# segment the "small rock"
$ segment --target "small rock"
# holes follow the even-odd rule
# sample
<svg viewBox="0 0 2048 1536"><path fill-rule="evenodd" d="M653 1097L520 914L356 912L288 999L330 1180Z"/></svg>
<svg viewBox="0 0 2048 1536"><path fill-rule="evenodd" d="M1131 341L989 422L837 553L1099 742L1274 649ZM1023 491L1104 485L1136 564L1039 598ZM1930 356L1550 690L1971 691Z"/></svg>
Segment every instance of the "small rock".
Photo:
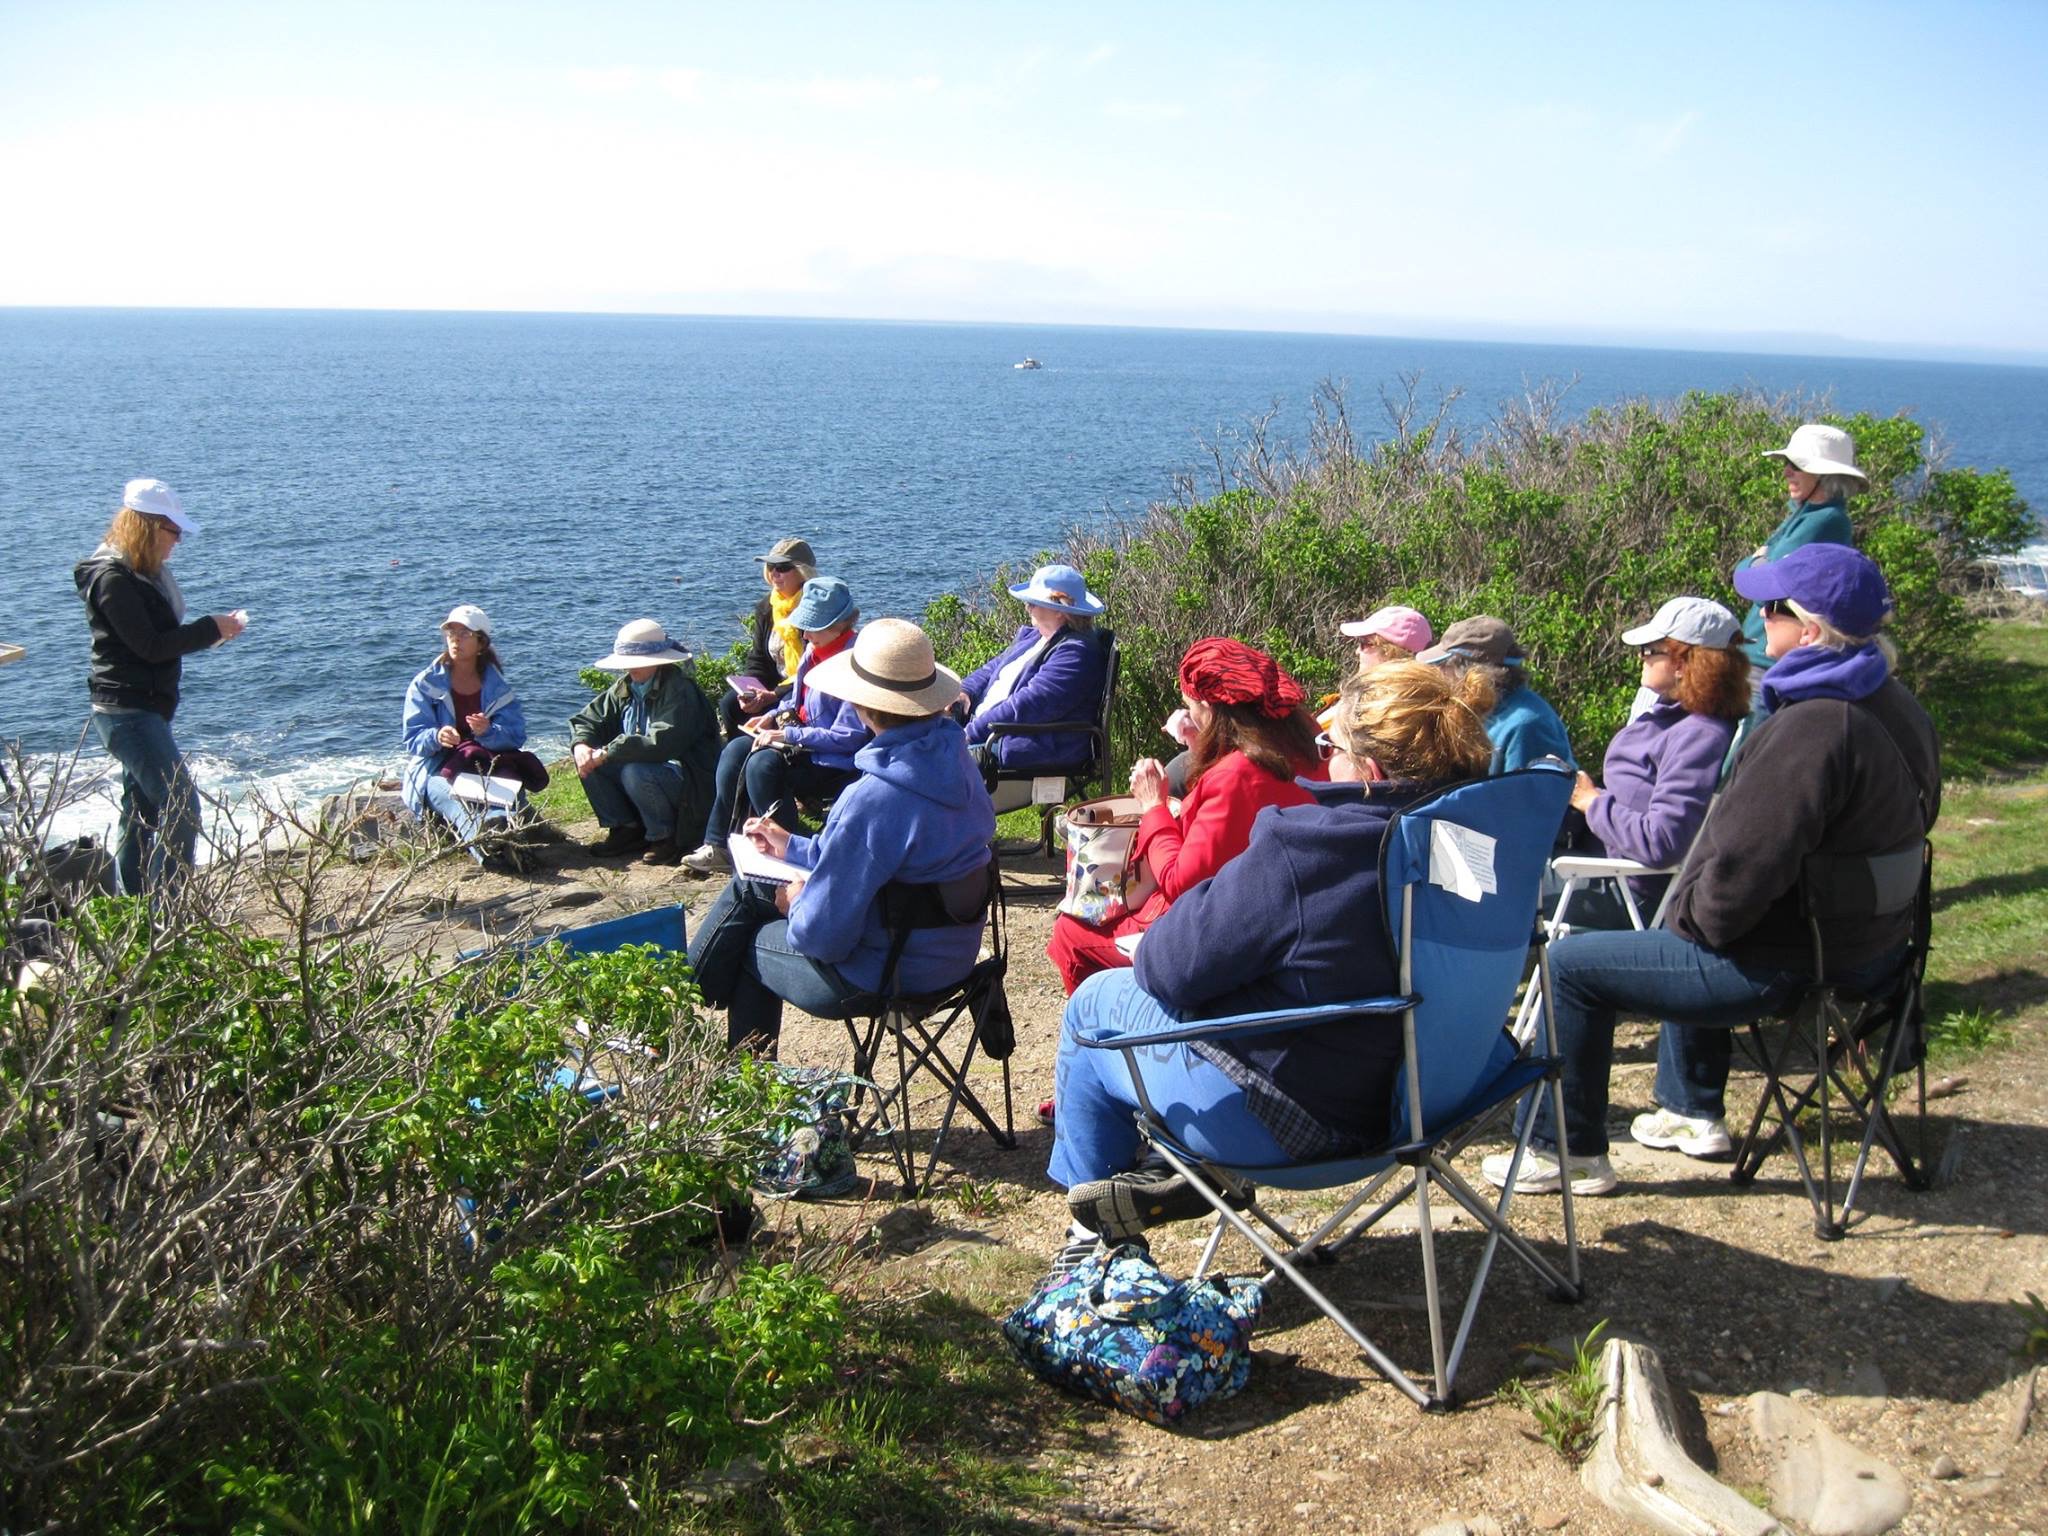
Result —
<svg viewBox="0 0 2048 1536"><path fill-rule="evenodd" d="M1801 1404L1779 1394L1764 1392L1749 1398L1751 1428L1770 1459L1771 1511L1815 1536L1877 1536L1898 1524L1912 1505L1907 1482L1897 1471L1843 1439Z"/></svg>
<svg viewBox="0 0 2048 1536"><path fill-rule="evenodd" d="M2019 1380L2005 1426L2005 1438L2008 1444L2016 1445L2027 1436L2034 1415L2040 1372L2038 1367Z"/></svg>
<svg viewBox="0 0 2048 1536"><path fill-rule="evenodd" d="M1312 1501L1297 1502L1293 1507L1293 1514L1305 1517L1311 1515L1319 1508L1318 1504Z"/></svg>
<svg viewBox="0 0 2048 1536"><path fill-rule="evenodd" d="M1652 1488L1658 1488L1663 1486L1664 1478L1662 1474L1652 1470L1644 1478L1645 1485Z"/></svg>
<svg viewBox="0 0 2048 1536"><path fill-rule="evenodd" d="M1873 1287L1873 1299L1877 1305L1886 1305L1896 1298L1907 1284L1907 1279L1904 1275L1892 1274L1879 1277L1875 1280Z"/></svg>
<svg viewBox="0 0 2048 1536"><path fill-rule="evenodd" d="M1548 1531L1560 1529L1569 1522L1570 1514L1561 1512L1547 1512L1532 1517L1532 1523L1536 1529Z"/></svg>
<svg viewBox="0 0 2048 1536"><path fill-rule="evenodd" d="M602 900L602 893L590 887L581 885L570 885L550 894L546 904L550 909L571 909L587 906Z"/></svg>
<svg viewBox="0 0 2048 1536"><path fill-rule="evenodd" d="M1951 1455L1944 1453L1937 1456L1929 1467L1928 1472L1931 1478L1944 1481L1957 1479L1962 1475L1960 1466Z"/></svg>
<svg viewBox="0 0 2048 1536"><path fill-rule="evenodd" d="M1788 1395L1795 1400L1802 1401L1809 1401L1818 1398L1818 1393L1810 1387L1800 1386L1792 1389Z"/></svg>
<svg viewBox="0 0 2048 1536"><path fill-rule="evenodd" d="M1998 1491L2002 1485L2002 1474L1994 1471L1989 1471L1956 1481L1953 1485L1953 1492L1960 1498L1971 1501L1982 1499Z"/></svg>

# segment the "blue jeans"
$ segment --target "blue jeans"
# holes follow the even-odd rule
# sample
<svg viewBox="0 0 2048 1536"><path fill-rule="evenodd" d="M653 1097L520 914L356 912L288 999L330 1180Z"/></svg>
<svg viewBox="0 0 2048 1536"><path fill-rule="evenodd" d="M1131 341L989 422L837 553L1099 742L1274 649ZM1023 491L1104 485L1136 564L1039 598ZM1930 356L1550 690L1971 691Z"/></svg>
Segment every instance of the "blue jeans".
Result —
<svg viewBox="0 0 2048 1536"><path fill-rule="evenodd" d="M121 892L135 897L162 888L192 866L199 828L197 791L173 739L168 721L151 711L113 714L94 710L90 718L106 751L121 764L123 783L116 868Z"/></svg>
<svg viewBox="0 0 2048 1536"><path fill-rule="evenodd" d="M796 804L798 798L822 798L835 794L857 775L852 771L819 765L807 752L791 755L772 748L755 749L752 737L743 735L724 745L715 772L712 805L703 840L719 847L749 814L767 816L791 831L801 830Z"/></svg>
<svg viewBox="0 0 2048 1536"><path fill-rule="evenodd" d="M683 808L686 786L680 767L671 761L616 763L608 760L581 779L586 797L600 825L609 828L641 824L649 841L658 842L672 839Z"/></svg>
<svg viewBox="0 0 2048 1536"><path fill-rule="evenodd" d="M423 796L429 808L450 825L459 841L467 845L471 858L481 863L482 855L475 842L485 825L485 807L457 796L451 783L436 772L428 775L423 788Z"/></svg>
<svg viewBox="0 0 2048 1536"><path fill-rule="evenodd" d="M1184 1022L1138 986L1132 970L1100 971L1088 977L1069 999L1056 1060L1054 1140L1047 1174L1064 1187L1113 1176L1137 1166L1139 1141L1134 1117L1140 1102L1122 1051L1078 1045L1073 1032L1112 1027L1121 1034L1172 1030ZM1251 1114L1236 1083L1187 1044L1138 1046L1142 1077L1154 1110L1183 1145L1216 1162L1274 1165L1289 1161L1264 1125Z"/></svg>
<svg viewBox="0 0 2048 1536"><path fill-rule="evenodd" d="M1563 1067L1563 1092L1568 1143L1573 1156L1603 1154L1609 1146L1606 1125L1615 1025L1621 1013L1658 1015L1666 1021L1660 1033L1656 1102L1693 1118L1722 1118L1733 1030L1782 1009L1810 978L1808 970L1743 963L1663 929L1645 932L1575 933L1551 946L1552 1003ZM1898 955L1844 970L1838 978L1852 987L1878 983L1898 969ZM1534 1144L1554 1151L1557 1139L1547 1094L1538 1097Z"/></svg>
<svg viewBox="0 0 2048 1536"><path fill-rule="evenodd" d="M784 1000L818 1018L847 1018L856 1011L851 1005L872 995L846 980L832 965L803 956L789 944L787 922L777 910L773 885L734 877L721 892L698 925L689 946L689 958L706 1002L728 1009L728 1045L748 1044L771 1056L779 1035Z"/></svg>

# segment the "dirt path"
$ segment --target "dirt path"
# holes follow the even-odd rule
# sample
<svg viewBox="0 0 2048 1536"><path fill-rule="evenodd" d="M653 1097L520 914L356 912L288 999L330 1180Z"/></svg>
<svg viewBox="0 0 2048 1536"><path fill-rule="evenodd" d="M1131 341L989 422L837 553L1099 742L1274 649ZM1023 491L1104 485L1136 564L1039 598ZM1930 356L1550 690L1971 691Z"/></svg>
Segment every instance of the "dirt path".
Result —
<svg viewBox="0 0 2048 1536"><path fill-rule="evenodd" d="M1578 1205L1589 1300L1575 1309L1549 1302L1516 1264L1498 1265L1460 1377L1461 1408L1427 1417L1369 1371L1339 1332L1281 1284L1271 1290L1250 1387L1175 1433L1091 1409L1086 1436L1048 1437L1035 1454L1074 1483L1076 1501L1047 1519L1061 1528L1222 1532L1415 1531L1442 1520L1492 1518L1506 1531L1620 1532L1628 1527L1582 1492L1574 1471L1534 1438L1531 1418L1494 1395L1540 1341L1560 1341L1599 1322L1659 1349L1699 1456L1737 1486L1762 1482L1740 1402L1759 1389L1798 1393L1836 1431L1906 1474L1915 1500L1903 1532L2048 1532L2048 1424L2012 1438L2012 1404L2023 1383L2015 1298L2048 1291L2048 1051L2038 1010L2013 1046L1969 1067L1959 1092L1930 1104L1929 1142L1946 1183L1916 1196L1889 1175L1874 1180L1870 1215L1845 1242L1819 1242L1789 1162L1775 1161L1750 1191L1733 1189L1722 1167L1637 1148L1625 1138L1627 1118L1648 1105L1654 1038L1636 1029L1619 1052L1613 1110L1622 1192ZM886 1283L951 1291L995 1319L1028 1294L1064 1225L1064 1202L1043 1173L1050 1135L1030 1114L1048 1090L1063 997L1043 951L1058 879L1050 862L1010 859L1011 997L1020 1041L1011 1065L1020 1148L1003 1153L978 1133L954 1133L927 1220L907 1219ZM451 950L529 919L548 929L682 899L701 911L717 887L670 871L597 864L569 843L545 849L542 868L520 881L441 865L423 875L408 919L417 942ZM1325 1274L1333 1294L1360 1309L1395 1360L1420 1368L1429 1356L1416 1245L1385 1235ZM791 1013L782 1042L787 1061L845 1063L844 1028ZM1171 1271L1193 1264L1195 1227L1158 1233L1154 1254ZM1451 1287L1467 1275L1477 1238L1461 1227L1440 1245ZM1523 1202L1538 1234L1556 1225L1556 1202ZM869 1158L878 1197L890 1192L887 1159ZM984 1091L1001 1099L999 1069L977 1069ZM830 1207L804 1206L805 1221L831 1221ZM1047 1392L1018 1373L1020 1397ZM846 1218L872 1221L874 1204Z"/></svg>

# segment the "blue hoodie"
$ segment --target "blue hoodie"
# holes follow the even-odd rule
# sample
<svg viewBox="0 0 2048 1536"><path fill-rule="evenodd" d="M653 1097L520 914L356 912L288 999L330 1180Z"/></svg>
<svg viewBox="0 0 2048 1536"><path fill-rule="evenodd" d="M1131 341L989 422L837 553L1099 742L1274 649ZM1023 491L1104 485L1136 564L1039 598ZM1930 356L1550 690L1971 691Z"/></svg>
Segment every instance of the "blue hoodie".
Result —
<svg viewBox="0 0 2048 1536"><path fill-rule="evenodd" d="M921 883L952 880L987 865L996 824L991 802L957 721L943 714L890 729L863 746L853 761L860 775L839 797L817 837L792 836L785 857L811 873L790 914L788 936L796 952L832 965L855 987L879 987L891 942L878 910L879 892L891 880ZM974 966L982 940L979 926L913 930L899 962L898 984L911 993L937 990L961 980Z"/></svg>

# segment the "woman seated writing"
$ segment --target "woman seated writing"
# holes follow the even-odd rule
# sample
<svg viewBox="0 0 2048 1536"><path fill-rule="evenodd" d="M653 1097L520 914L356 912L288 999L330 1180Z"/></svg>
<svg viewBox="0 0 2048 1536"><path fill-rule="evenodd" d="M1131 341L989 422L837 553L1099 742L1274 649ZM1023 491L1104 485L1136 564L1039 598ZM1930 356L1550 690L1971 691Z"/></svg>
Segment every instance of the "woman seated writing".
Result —
<svg viewBox="0 0 2048 1536"><path fill-rule="evenodd" d="M859 615L847 585L835 577L814 577L806 582L790 620L807 642L777 711L745 721L741 735L724 746L715 769L713 801L702 844L680 861L692 874L713 875L732 868L726 838L749 814L740 802L743 795L753 815L770 818L789 831L799 827L797 799L830 799L855 778L855 755L871 736L850 703L819 684L816 669L852 646Z"/></svg>
<svg viewBox="0 0 2048 1536"><path fill-rule="evenodd" d="M1072 996L1055 1068L1059 1109L1048 1173L1068 1189L1074 1225L1063 1261L1079 1260L1098 1238L1121 1242L1157 1222L1205 1214L1211 1207L1164 1163L1137 1167L1136 1095L1121 1051L1079 1047L1072 1036L1103 1028L1136 1033L1186 1020L1384 995L1398 991L1396 963L1380 915L1379 850L1391 818L1402 807L1447 784L1485 775L1492 749L1480 714L1491 698L1482 679L1469 675L1461 682L1430 666L1394 661L1346 682L1332 726L1328 784L1303 784L1303 801L1260 811L1246 851L1173 903L1138 944L1133 971L1095 974ZM1203 1156L1253 1165L1340 1155L1380 1142L1388 1133L1403 1042L1399 1017L1349 1019L1235 1041L1161 1046L1146 1052L1146 1089L1175 1135Z"/></svg>
<svg viewBox="0 0 2048 1536"><path fill-rule="evenodd" d="M1669 599L1648 622L1623 633L1622 641L1640 652L1642 689L1657 701L1614 736L1603 759L1603 785L1580 771L1570 804L1582 814L1600 852L1660 869L1681 863L1704 818L1737 726L1750 709L1749 663L1739 646L1740 628L1732 613L1720 604L1695 596ZM1612 929L1630 925L1623 905L1603 887L1580 890L1566 918L1573 926ZM1631 881L1640 909L1647 914L1661 897L1668 876Z"/></svg>
<svg viewBox="0 0 2048 1536"><path fill-rule="evenodd" d="M488 773L494 755L522 750L527 734L522 705L504 676L491 639L491 621L479 606L462 603L451 610L441 627L443 645L440 655L410 682L403 705L402 734L408 756L402 783L403 802L417 818L446 823L479 863L488 857L477 841L484 825L485 805L457 795L450 770Z"/></svg>
<svg viewBox="0 0 2048 1536"><path fill-rule="evenodd" d="M1296 783L1296 775L1323 776L1316 726L1300 685L1264 653L1233 639L1214 637L1196 642L1185 655L1178 671L1183 700L1196 734L1191 751L1188 791L1177 814L1168 802L1164 768L1156 758L1140 759L1131 770L1130 791L1143 817L1129 858L1140 871L1143 897L1124 918L1102 927L1064 913L1056 919L1048 948L1069 995L1093 972L1130 965L1115 940L1147 930L1183 892L1215 873L1245 849L1256 813L1267 806L1307 804L1310 792Z"/></svg>
<svg viewBox="0 0 2048 1536"><path fill-rule="evenodd" d="M1015 723L1032 724L1092 720L1098 712L1105 680L1108 653L1091 630L1105 606L1087 590L1082 574L1069 565L1039 567L1029 582L1009 587L1010 594L1025 603L1028 621L1007 649L962 680L961 700L970 711L965 734L980 758L1006 769L1052 771L1086 762L1090 755L1090 738L1078 733L1014 734L989 739L992 726Z"/></svg>
<svg viewBox="0 0 2048 1536"><path fill-rule="evenodd" d="M995 816L959 724L946 712L959 693L959 678L935 664L930 640L914 623L884 618L864 629L853 646L818 665L816 683L856 711L873 738L856 754L860 772L841 795L823 830L815 838L794 834L770 818L756 817L743 830L756 847L806 872L780 887L736 876L709 909L688 950L706 1001L728 1009L728 1040L774 1054L784 999L816 1017L847 1017L881 985L893 938L881 915L884 887L920 884L966 895L974 880L986 880ZM910 994L940 990L963 979L977 963L983 924L978 920L911 930L899 956L895 984Z"/></svg>

